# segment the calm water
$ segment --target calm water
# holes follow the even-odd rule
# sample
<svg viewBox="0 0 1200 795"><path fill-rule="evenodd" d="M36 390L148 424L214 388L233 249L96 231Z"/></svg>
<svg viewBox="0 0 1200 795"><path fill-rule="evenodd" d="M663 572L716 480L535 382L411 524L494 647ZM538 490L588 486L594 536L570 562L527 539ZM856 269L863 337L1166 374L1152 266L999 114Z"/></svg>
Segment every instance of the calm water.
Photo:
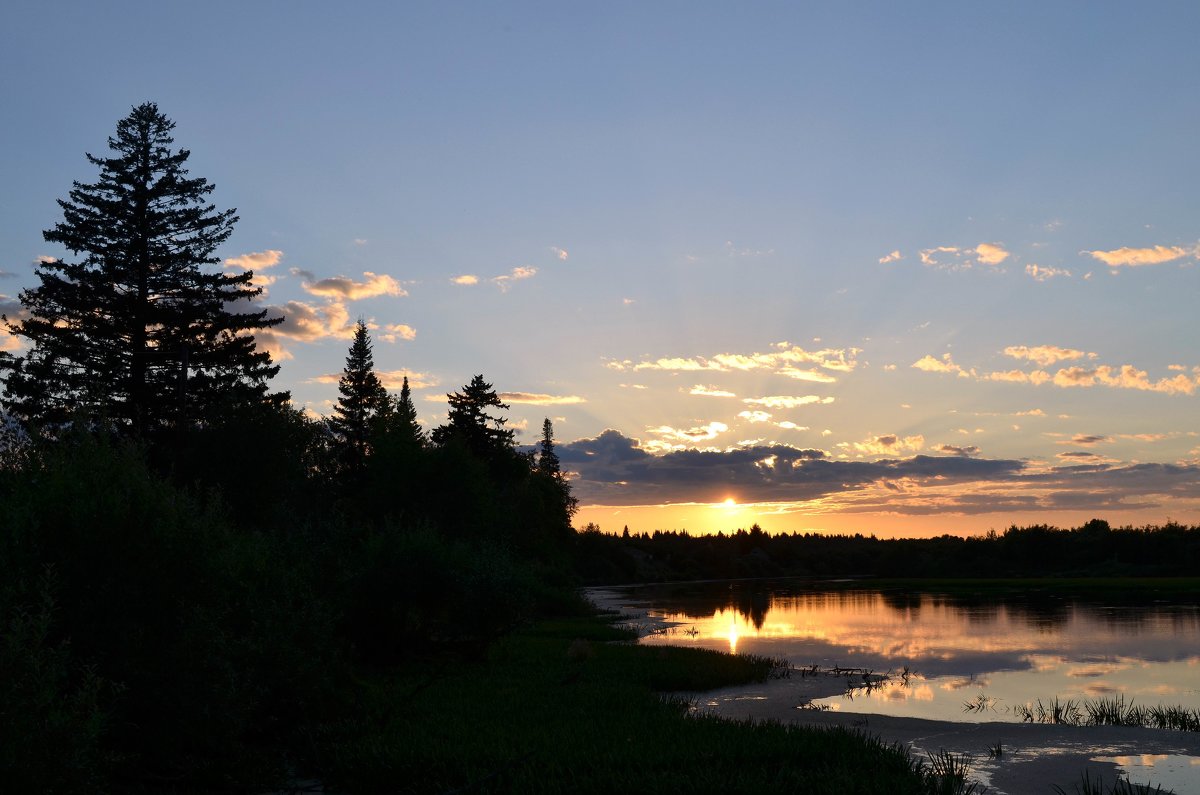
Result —
<svg viewBox="0 0 1200 795"><path fill-rule="evenodd" d="M736 582L612 589L606 593L617 603L644 611L663 631L643 638L642 643L686 645L787 658L792 664L866 668L882 673L910 669L908 681L894 680L870 692L861 690L822 702L830 709L960 721L1020 720L1012 706L1042 700L1120 696L1146 706L1162 703L1200 709L1200 604L1131 604L1120 600L1036 597L966 598L934 593L901 593L862 588L819 590L793 584ZM989 706L981 711L966 711L963 704L982 700Z"/></svg>

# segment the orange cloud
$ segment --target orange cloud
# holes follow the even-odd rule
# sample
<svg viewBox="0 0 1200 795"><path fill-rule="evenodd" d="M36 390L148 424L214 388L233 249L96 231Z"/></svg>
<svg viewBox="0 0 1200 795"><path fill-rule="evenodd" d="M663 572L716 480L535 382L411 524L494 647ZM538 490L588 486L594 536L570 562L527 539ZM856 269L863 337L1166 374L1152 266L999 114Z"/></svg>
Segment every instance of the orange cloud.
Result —
<svg viewBox="0 0 1200 795"><path fill-rule="evenodd" d="M506 292L511 286L513 282L530 278L536 275L537 269L532 266L519 266L513 268L509 274L494 277L490 280L500 288L502 292Z"/></svg>
<svg viewBox="0 0 1200 795"><path fill-rule="evenodd" d="M512 403L538 405L565 405L578 404L586 402L585 398L573 395L563 396L523 392L504 392L499 394L500 399L505 402Z"/></svg>
<svg viewBox="0 0 1200 795"><path fill-rule="evenodd" d="M378 338L384 342L393 343L399 340L411 341L416 338L417 333L415 329L408 325L404 324L385 324Z"/></svg>
<svg viewBox="0 0 1200 795"><path fill-rule="evenodd" d="M964 371L962 367L953 362L950 353L946 353L940 360L931 355L927 355L910 366L927 372L950 373L954 374L960 377L970 377L971 373Z"/></svg>
<svg viewBox="0 0 1200 795"><path fill-rule="evenodd" d="M245 270L258 270L272 267L281 261L284 253L280 250L269 249L261 252L253 252L240 255L236 257L225 259L223 263L225 267L236 267Z"/></svg>
<svg viewBox="0 0 1200 795"><path fill-rule="evenodd" d="M901 252L897 249L882 257L877 261L881 264L885 264L897 261L903 258Z"/></svg>
<svg viewBox="0 0 1200 795"><path fill-rule="evenodd" d="M796 379L824 382L836 382L836 377L809 369L800 369L796 365L807 365L834 372L851 372L857 365L856 357L861 349L855 348L809 351L786 342L774 343L775 351L745 354L733 353L720 353L705 357L667 357L635 363L629 360L608 362L606 366L616 370L656 370L680 372L696 372L703 371L726 372L770 371Z"/></svg>
<svg viewBox="0 0 1200 795"><path fill-rule="evenodd" d="M815 395L807 395L803 396L770 396L759 398L751 398L743 399L743 403L750 405L759 405L771 408L793 408L813 404L828 404L834 402L834 397L821 398Z"/></svg>
<svg viewBox="0 0 1200 795"><path fill-rule="evenodd" d="M719 397L736 397L735 393L720 389L716 387L698 384L691 387L687 394L700 396Z"/></svg>
<svg viewBox="0 0 1200 795"><path fill-rule="evenodd" d="M477 276L469 274L464 274L452 278L451 282L458 285L474 285L478 283L479 279Z"/></svg>
<svg viewBox="0 0 1200 795"><path fill-rule="evenodd" d="M1086 254L1112 267L1128 266L1132 267L1159 264L1179 259L1190 255L1197 256L1197 250L1174 246L1167 246L1157 245L1149 248L1139 248L1123 247L1108 251L1081 251L1080 254Z"/></svg>

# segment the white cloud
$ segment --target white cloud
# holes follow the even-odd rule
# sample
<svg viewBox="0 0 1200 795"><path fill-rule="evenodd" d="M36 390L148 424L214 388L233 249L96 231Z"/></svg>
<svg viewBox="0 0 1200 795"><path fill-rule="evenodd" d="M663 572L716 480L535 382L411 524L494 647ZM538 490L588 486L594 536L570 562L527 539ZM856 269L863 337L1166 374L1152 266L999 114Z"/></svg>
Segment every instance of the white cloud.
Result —
<svg viewBox="0 0 1200 795"><path fill-rule="evenodd" d="M682 442L692 442L707 441L715 438L728 430L728 426L720 422L711 422L705 425L686 429L677 429L670 426L659 426L655 428L647 428L648 432L665 438Z"/></svg>
<svg viewBox="0 0 1200 795"><path fill-rule="evenodd" d="M1060 277L1071 277L1072 275L1069 270L1046 266L1046 267L1031 263L1026 265L1025 272L1034 279L1040 282L1045 282L1053 278Z"/></svg>
<svg viewBox="0 0 1200 795"><path fill-rule="evenodd" d="M697 384L689 389L687 394L700 396L719 397L736 397L735 393L720 389L714 386L708 386Z"/></svg>
<svg viewBox="0 0 1200 795"><path fill-rule="evenodd" d="M464 274L452 278L451 282L458 285L474 285L478 283L480 279L476 276L471 274Z"/></svg>
<svg viewBox="0 0 1200 795"><path fill-rule="evenodd" d="M494 277L490 280L500 288L502 292L506 292L511 286L513 282L531 278L536 275L537 269L532 266L516 266L508 274Z"/></svg>
<svg viewBox="0 0 1200 795"><path fill-rule="evenodd" d="M772 418L772 414L759 410L754 411L742 411L737 416L751 423L756 423L767 422Z"/></svg>
<svg viewBox="0 0 1200 795"><path fill-rule="evenodd" d="M846 443L840 443L838 447L851 449L862 455L897 455L907 451L918 451L924 447L924 437L920 435L901 437L895 434L888 434L880 436L871 437L862 442Z"/></svg>
<svg viewBox="0 0 1200 795"><path fill-rule="evenodd" d="M549 250L561 261L566 261L569 257L568 251L562 248L551 246Z"/></svg>
<svg viewBox="0 0 1200 795"><path fill-rule="evenodd" d="M855 348L808 351L787 342L774 343L776 350L771 352L746 354L732 353L720 353L709 356L685 357L667 357L635 363L628 360L607 362L606 367L617 370L657 370L681 372L698 372L703 371L726 372L772 371L795 379L828 382L837 380L833 376L807 368L800 368L796 365L807 365L835 372L851 372L857 365L856 357L861 349Z"/></svg>
<svg viewBox="0 0 1200 795"><path fill-rule="evenodd" d="M897 249L878 259L879 264L885 264L897 261L903 258L901 252Z"/></svg>
<svg viewBox="0 0 1200 795"><path fill-rule="evenodd" d="M937 259L935 255L943 253L947 253L955 255L959 254L959 248L951 246L940 246L932 248L921 250L919 256L923 265L934 267L939 267L943 264Z"/></svg>
<svg viewBox="0 0 1200 795"><path fill-rule="evenodd" d="M771 408L785 408L789 409L812 404L829 404L835 402L833 397L822 398L815 395L807 395L805 396L770 396L758 398L751 398L743 399L743 403L750 405L759 405Z"/></svg>

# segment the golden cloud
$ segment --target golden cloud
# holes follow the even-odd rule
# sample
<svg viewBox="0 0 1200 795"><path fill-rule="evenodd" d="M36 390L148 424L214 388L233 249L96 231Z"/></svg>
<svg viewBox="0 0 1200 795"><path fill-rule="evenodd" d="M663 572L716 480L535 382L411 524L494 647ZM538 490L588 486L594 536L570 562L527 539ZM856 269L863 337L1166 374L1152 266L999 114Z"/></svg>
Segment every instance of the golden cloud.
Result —
<svg viewBox="0 0 1200 795"><path fill-rule="evenodd" d="M506 292L511 286L514 281L528 279L536 275L537 269L532 266L519 266L513 268L509 274L494 277L490 280L500 288L502 292Z"/></svg>
<svg viewBox="0 0 1200 795"><path fill-rule="evenodd" d="M735 393L720 389L716 387L697 384L689 389L687 394L700 396L719 397L736 397Z"/></svg>
<svg viewBox="0 0 1200 795"><path fill-rule="evenodd" d="M411 341L416 338L417 332L413 327L405 324L385 324L378 338L384 342L393 343L399 340Z"/></svg>
<svg viewBox="0 0 1200 795"><path fill-rule="evenodd" d="M801 370L796 365L808 365L835 372L851 372L857 365L856 357L861 349L855 348L809 351L786 342L774 343L775 351L749 354L721 353L706 357L667 357L635 363L629 360L608 362L606 366L616 370L656 370L682 372L697 372L702 371L725 372L737 371L742 372L763 370L771 371L797 379L827 382L837 381L833 376L807 369Z"/></svg>
<svg viewBox="0 0 1200 795"><path fill-rule="evenodd" d="M971 374L965 371L953 361L950 353L945 353L941 359L937 359L931 355L927 355L910 366L928 372L951 373L961 377L970 377Z"/></svg>
<svg viewBox="0 0 1200 795"><path fill-rule="evenodd" d="M451 282L458 285L474 285L478 283L479 279L477 276L469 274L464 274L452 278Z"/></svg>
<svg viewBox="0 0 1200 795"><path fill-rule="evenodd" d="M1060 361L1065 361L1083 358L1096 359L1098 354L1055 346L1042 345L1033 347L1025 346L1009 346L1004 349L1004 354L1012 358L1029 360L1043 367L1048 366Z"/></svg>
<svg viewBox="0 0 1200 795"><path fill-rule="evenodd" d="M723 423L714 421L702 426L695 427L688 429L677 429L670 426L659 426L655 428L648 428L647 431L656 435L683 442L690 442L707 441L715 438L728 430L728 426Z"/></svg>
<svg viewBox="0 0 1200 795"><path fill-rule="evenodd" d="M917 451L923 448L925 441L923 435L915 435L903 437L893 434L871 437L863 442L845 443L839 443L839 447L852 449L859 454L872 455L897 455L907 451Z"/></svg>
<svg viewBox="0 0 1200 795"><path fill-rule="evenodd" d="M1080 254L1086 254L1112 267L1128 266L1132 267L1159 264L1197 254L1196 249L1189 249L1181 247L1156 245L1148 248L1141 248L1123 247L1108 251L1081 251Z"/></svg>
<svg viewBox="0 0 1200 795"><path fill-rule="evenodd" d="M771 408L793 408L813 404L829 404L836 400L832 397L821 398L815 395L808 395L804 396L770 396L758 398L751 398L743 399L743 403L750 405L759 405Z"/></svg>
<svg viewBox="0 0 1200 795"><path fill-rule="evenodd" d="M253 252L240 255L236 257L225 259L223 263L225 267L237 267L246 270L257 270L272 267L281 261L284 253L280 250L269 249L261 252Z"/></svg>
<svg viewBox="0 0 1200 795"><path fill-rule="evenodd" d="M1005 249L1002 244L996 243L979 243L974 250L975 255L979 262L989 265L997 265L1003 262L1010 256L1010 252Z"/></svg>
<svg viewBox="0 0 1200 795"><path fill-rule="evenodd" d="M505 402L512 403L538 405L567 405L578 404L586 402L585 398L573 395L563 396L523 392L501 392L498 397Z"/></svg>
<svg viewBox="0 0 1200 795"><path fill-rule="evenodd" d="M436 387L440 383L436 377L428 374L404 370L376 370L376 375L384 387L389 390L398 390L402 388L404 377L408 378L410 389L420 389ZM339 384L342 373L322 374L309 379L308 383L320 383Z"/></svg>
<svg viewBox="0 0 1200 795"><path fill-rule="evenodd" d="M897 249L878 259L879 264L885 264L897 261L903 258L901 252Z"/></svg>
<svg viewBox="0 0 1200 795"><path fill-rule="evenodd" d="M737 416L751 423L759 423L769 421L772 417L772 415L764 411L758 410L753 411L742 411Z"/></svg>
<svg viewBox="0 0 1200 795"><path fill-rule="evenodd" d="M356 300L384 295L406 296L407 292L392 276L367 271L363 273L364 281L357 282L350 278L340 276L317 280L311 272L293 269L292 274L304 277L302 287L312 295L345 300Z"/></svg>

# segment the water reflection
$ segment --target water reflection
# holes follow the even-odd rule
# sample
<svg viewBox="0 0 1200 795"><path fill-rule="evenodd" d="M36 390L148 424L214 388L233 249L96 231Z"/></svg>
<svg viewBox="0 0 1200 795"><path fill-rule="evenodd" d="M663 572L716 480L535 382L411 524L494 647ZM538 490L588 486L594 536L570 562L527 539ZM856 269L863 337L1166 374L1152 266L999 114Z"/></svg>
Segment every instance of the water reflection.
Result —
<svg viewBox="0 0 1200 795"><path fill-rule="evenodd" d="M918 675L857 695L853 706L834 701L828 706L861 711L960 720L1020 720L1012 708L1037 699L1123 696L1143 704L1172 703L1200 709L1197 675L1200 671L1200 608L1194 604L1121 604L1117 600L1091 601L1045 595L998 598L849 588L818 590L775 584L769 587L712 583L671 589L639 589L624 591L628 603L637 603L670 629L643 642L695 645L734 652L782 656L794 664L864 668L886 673L907 667ZM993 703L988 709L969 713L963 704L982 696Z"/></svg>

